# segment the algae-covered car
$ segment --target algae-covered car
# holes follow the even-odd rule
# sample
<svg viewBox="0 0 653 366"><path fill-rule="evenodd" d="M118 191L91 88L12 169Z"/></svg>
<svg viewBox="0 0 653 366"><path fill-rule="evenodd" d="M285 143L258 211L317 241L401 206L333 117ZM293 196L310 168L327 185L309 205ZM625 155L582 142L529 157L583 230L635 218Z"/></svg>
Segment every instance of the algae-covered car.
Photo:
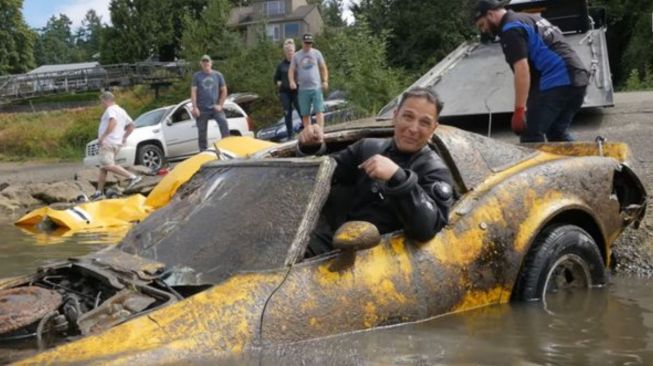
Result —
<svg viewBox="0 0 653 366"><path fill-rule="evenodd" d="M310 258L306 253L311 232L325 215L334 214L331 203L335 194L347 196L347 190L330 185L335 163L327 158L296 158L294 142L281 145L260 153L258 159L218 162L206 165L178 192L170 203L133 228L118 246L41 269L35 274L0 282L0 338L7 349L9 339L23 347L51 348L22 360L26 363L80 363L153 364L214 357L237 357L249 351L339 333L425 319L434 316L513 300L530 300L563 290L604 285L613 242L629 224L638 224L645 212L646 193L639 179L628 164L631 158L627 145L615 143L575 143L527 147L508 144L442 125L433 136L432 147L450 167L458 193L446 227L427 243L409 241L400 231L378 237L368 223L344 223L334 237L335 251ZM364 137L391 137L393 132L388 122L357 122L326 133L328 151L337 151Z"/></svg>

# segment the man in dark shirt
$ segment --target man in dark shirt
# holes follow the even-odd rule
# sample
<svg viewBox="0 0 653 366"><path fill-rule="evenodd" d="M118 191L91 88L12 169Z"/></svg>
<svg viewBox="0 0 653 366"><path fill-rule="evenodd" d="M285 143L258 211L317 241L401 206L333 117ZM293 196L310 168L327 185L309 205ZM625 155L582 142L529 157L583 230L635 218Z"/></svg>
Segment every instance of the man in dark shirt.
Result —
<svg viewBox="0 0 653 366"><path fill-rule="evenodd" d="M196 123L198 131L198 143L199 151L203 151L207 149L207 131L209 119L214 119L219 127L221 138L228 137L230 133L226 116L224 112L224 104L226 100L228 91L224 76L219 72L212 69L212 61L209 55L203 55L200 62L201 70L195 73L192 78L191 92L192 114L196 119Z"/></svg>
<svg viewBox="0 0 653 366"><path fill-rule="evenodd" d="M334 187L349 186L354 190L346 203L348 207L344 221L361 220L374 224L381 234L403 229L407 238L421 242L430 240L447 224L449 209L453 201L452 177L447 166L428 144L438 124L438 115L442 108L442 104L434 92L425 88L413 88L403 95L393 119L394 133L393 138L367 138L331 155L337 164L333 180ZM322 128L318 124L306 127L299 135L298 149L304 153L319 146L321 151L325 150ZM317 234L327 237L318 241L312 240L310 249L314 255L330 249L330 238L322 231ZM338 229L331 224L328 231Z"/></svg>
<svg viewBox="0 0 653 366"><path fill-rule="evenodd" d="M287 138L288 140L292 139L294 132L293 117L292 119L293 110L297 110L298 112L297 91L290 88L288 73L291 63L291 61L295 53L295 45L293 39L289 39L284 42L283 49L285 58L278 65L275 72L274 80L279 92L279 98L282 105L287 133Z"/></svg>
<svg viewBox="0 0 653 366"><path fill-rule="evenodd" d="M589 82L589 73L576 53L566 41L560 30L545 19L537 15L513 12L504 8L504 3L496 0L480 0L476 5L473 17L477 27L483 32L500 37L502 48L507 62L514 72L515 97L515 107L511 124L514 132L521 135L520 142L544 142L545 138L549 141L574 141L568 130L574 117L582 106L586 88Z"/></svg>

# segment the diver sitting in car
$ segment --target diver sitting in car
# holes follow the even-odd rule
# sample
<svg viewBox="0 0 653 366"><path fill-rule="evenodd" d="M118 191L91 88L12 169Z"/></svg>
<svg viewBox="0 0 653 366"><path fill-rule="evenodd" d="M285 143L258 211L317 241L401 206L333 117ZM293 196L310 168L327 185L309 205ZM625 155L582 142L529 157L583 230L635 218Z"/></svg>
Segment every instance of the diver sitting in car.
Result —
<svg viewBox="0 0 653 366"><path fill-rule="evenodd" d="M408 238L421 242L430 240L447 224L449 210L453 200L452 178L449 169L428 143L438 125L438 116L444 106L434 92L425 88L414 88L403 94L393 118L394 134L392 138L369 138L363 139L341 151L330 155L338 163L333 178L334 187L329 201L334 201L333 193L338 191L336 187L345 186L351 188L346 199L340 198L338 203L328 202L325 208L329 212L329 206L340 206L346 202L349 207L341 220L331 218L319 224L311 239L308 256L317 255L331 250L331 236L338 223L345 221L366 221L375 225L381 234L403 229ZM326 149L322 128L317 125L309 125L298 137L298 151L302 154L322 154Z"/></svg>

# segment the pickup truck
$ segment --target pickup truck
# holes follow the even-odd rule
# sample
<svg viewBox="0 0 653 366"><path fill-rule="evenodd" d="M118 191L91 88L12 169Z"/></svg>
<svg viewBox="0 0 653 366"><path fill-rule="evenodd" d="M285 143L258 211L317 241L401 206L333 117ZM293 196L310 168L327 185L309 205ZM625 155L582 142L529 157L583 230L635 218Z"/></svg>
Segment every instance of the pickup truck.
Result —
<svg viewBox="0 0 653 366"><path fill-rule="evenodd" d="M134 122L136 127L116 157L116 163L122 165L142 165L154 171L162 167L166 161L179 160L195 154L199 151L196 122L191 113L191 102L189 98L176 105L172 105L149 111L139 116ZM232 94L224 104L224 110L227 118L230 134L238 136L253 136L251 121L246 112L238 105L237 101L245 103L258 98L252 94ZM84 165L89 166L99 166L99 148L97 138L86 145ZM207 133L209 144L221 138L220 132L216 121L209 120Z"/></svg>

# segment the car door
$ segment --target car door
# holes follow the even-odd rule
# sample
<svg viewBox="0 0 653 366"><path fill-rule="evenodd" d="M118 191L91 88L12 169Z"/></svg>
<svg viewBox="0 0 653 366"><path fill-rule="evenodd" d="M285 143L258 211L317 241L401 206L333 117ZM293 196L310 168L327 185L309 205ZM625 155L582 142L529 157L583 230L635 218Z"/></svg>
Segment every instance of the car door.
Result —
<svg viewBox="0 0 653 366"><path fill-rule="evenodd" d="M164 126L164 135L168 151L168 157L171 158L193 154L199 151L197 140L197 128L195 120L190 114L189 104L180 104L166 119Z"/></svg>

